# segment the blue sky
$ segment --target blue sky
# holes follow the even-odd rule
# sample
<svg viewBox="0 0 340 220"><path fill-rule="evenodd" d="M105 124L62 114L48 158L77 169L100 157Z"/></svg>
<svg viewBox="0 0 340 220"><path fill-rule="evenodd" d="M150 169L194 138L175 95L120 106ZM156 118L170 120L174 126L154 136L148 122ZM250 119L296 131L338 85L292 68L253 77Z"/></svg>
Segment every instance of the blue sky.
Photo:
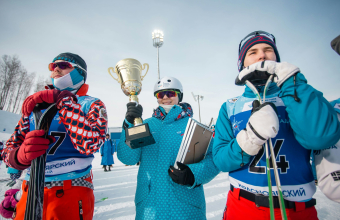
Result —
<svg viewBox="0 0 340 220"><path fill-rule="evenodd" d="M120 60L126 58L134 58L143 63L149 63L151 69L143 82L143 89L139 98L144 110L143 119L151 116L153 108L157 107L156 100L153 96L153 87L157 80L157 67L156 50L152 45L151 32L157 28L164 32L164 44L160 49L160 68L161 76L174 76L182 82L184 89L184 101L190 103L194 110L194 118L198 119L198 106L191 96L191 92L205 96L201 106L202 122L208 123L211 117L217 118L220 107L228 99L242 94L244 88L236 86L234 82L238 73L237 68L238 44L243 37L254 30L264 30L275 35L281 60L297 65L313 87L321 91L329 101L340 97L340 57L330 48L330 41L340 34L340 1L335 0L313 1L211 1L128 1L86 1L16 1L0 0L0 55L18 55L27 70L43 76L50 76L47 66L60 52L73 52L83 57L88 66L88 78L87 82L90 86L89 95L100 98L106 105L108 110L109 126L121 126L125 114L128 98L122 92L119 84L109 76L107 69L114 66Z"/></svg>

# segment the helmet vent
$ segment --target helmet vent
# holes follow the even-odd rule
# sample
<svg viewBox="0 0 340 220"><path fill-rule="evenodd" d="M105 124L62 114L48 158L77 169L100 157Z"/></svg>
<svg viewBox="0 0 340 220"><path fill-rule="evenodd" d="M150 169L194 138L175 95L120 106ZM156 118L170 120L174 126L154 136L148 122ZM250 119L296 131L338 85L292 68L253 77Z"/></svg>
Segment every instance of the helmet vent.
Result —
<svg viewBox="0 0 340 220"><path fill-rule="evenodd" d="M158 83L159 85L161 81L158 81Z"/></svg>
<svg viewBox="0 0 340 220"><path fill-rule="evenodd" d="M169 79L166 81L171 82L171 80Z"/></svg>

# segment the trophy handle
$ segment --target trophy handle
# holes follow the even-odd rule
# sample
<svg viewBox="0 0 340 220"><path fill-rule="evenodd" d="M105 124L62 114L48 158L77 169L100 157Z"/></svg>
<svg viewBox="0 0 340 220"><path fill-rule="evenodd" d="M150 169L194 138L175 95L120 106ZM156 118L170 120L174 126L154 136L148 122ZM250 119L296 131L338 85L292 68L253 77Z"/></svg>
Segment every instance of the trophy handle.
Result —
<svg viewBox="0 0 340 220"><path fill-rule="evenodd" d="M144 63L142 69L143 70L144 70L146 65L147 67L147 69L145 74L143 75L145 76L141 76L141 79L142 81L147 74L149 69L149 65L146 63Z"/></svg>
<svg viewBox="0 0 340 220"><path fill-rule="evenodd" d="M112 78L118 82L119 82L118 78L119 77L115 78L114 77L111 73L110 71L112 68L112 72L117 74L118 77L118 75L115 71L113 67L109 67L111 68L108 68L108 71Z"/></svg>

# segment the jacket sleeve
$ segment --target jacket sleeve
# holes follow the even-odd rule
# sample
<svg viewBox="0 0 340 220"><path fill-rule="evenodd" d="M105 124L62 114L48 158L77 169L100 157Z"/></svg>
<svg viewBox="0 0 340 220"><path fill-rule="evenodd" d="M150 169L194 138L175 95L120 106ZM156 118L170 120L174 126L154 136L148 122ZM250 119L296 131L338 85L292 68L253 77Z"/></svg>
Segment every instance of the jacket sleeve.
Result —
<svg viewBox="0 0 340 220"><path fill-rule="evenodd" d="M127 165L134 165L138 162L140 161L141 151L142 148L131 149L128 145L125 144L125 129L127 129L129 127L133 127L133 125L126 120L124 122L123 128L120 139L117 149L117 156L119 160L123 163Z"/></svg>
<svg viewBox="0 0 340 220"><path fill-rule="evenodd" d="M102 145L104 141L107 124L107 119L106 114L102 114L101 112L106 110L104 103L102 101L98 100L92 103L90 107L89 112L85 115L81 109L81 105L74 102L71 97L65 97L60 104L59 116L66 129L68 134L70 137L75 149L77 149L81 154L85 154L87 155L95 153L98 149Z"/></svg>
<svg viewBox="0 0 340 220"><path fill-rule="evenodd" d="M324 149L333 145L339 140L340 134L340 124L338 121L337 116L335 111L328 101L324 98L322 93L318 91L308 84L303 74L299 73L296 76L296 81L294 84L294 76L290 77L282 86L279 96L283 101L289 116L290 124L294 132L295 137L300 144L307 149L315 150ZM292 97L295 93L300 100L299 102L295 101L293 97Z"/></svg>
<svg viewBox="0 0 340 220"><path fill-rule="evenodd" d="M194 188L198 185L205 184L209 182L220 172L218 168L216 166L213 161L212 153L213 141L213 137L212 140L209 146L206 156L203 160L198 163L193 164L189 164L188 167L190 168L194 175L195 179L195 181L192 187L188 187L190 188Z"/></svg>
<svg viewBox="0 0 340 220"><path fill-rule="evenodd" d="M231 123L229 119L226 107L226 103L224 103L221 108L219 114L215 128L215 136L213 148L212 152L213 156L213 160L215 164L220 170L224 172L228 172L239 169L242 165L247 164L250 160L251 156L242 151L234 136Z"/></svg>
<svg viewBox="0 0 340 220"><path fill-rule="evenodd" d="M6 146L7 146L3 151L2 155L1 155L4 161L8 166L12 167L9 163L9 155L11 151L18 147L20 147L24 140L27 134L30 130L30 128L29 117L23 116L22 116L15 128L14 132L11 136L10 139L6 142Z"/></svg>
<svg viewBox="0 0 340 220"><path fill-rule="evenodd" d="M314 151L314 159L316 167L317 177L318 181L318 185L321 191L330 199L336 202L340 203L340 158L340 139L335 146L332 146L328 149ZM340 122L340 99L337 100L330 103L337 112L338 119Z"/></svg>

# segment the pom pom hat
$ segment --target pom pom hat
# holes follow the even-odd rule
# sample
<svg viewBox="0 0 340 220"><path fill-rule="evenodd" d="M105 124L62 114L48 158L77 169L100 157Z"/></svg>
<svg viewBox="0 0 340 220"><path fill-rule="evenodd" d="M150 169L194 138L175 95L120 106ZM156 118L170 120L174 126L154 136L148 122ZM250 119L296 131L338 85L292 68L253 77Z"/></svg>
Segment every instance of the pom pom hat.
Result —
<svg viewBox="0 0 340 220"><path fill-rule="evenodd" d="M238 68L239 72L241 72L243 68L244 64L244 61L247 51L253 46L260 43L265 43L271 46L274 50L276 57L276 61L280 63L280 57L278 51L276 47L275 38L273 35L263 31L254 31L246 36L240 43L239 46Z"/></svg>

